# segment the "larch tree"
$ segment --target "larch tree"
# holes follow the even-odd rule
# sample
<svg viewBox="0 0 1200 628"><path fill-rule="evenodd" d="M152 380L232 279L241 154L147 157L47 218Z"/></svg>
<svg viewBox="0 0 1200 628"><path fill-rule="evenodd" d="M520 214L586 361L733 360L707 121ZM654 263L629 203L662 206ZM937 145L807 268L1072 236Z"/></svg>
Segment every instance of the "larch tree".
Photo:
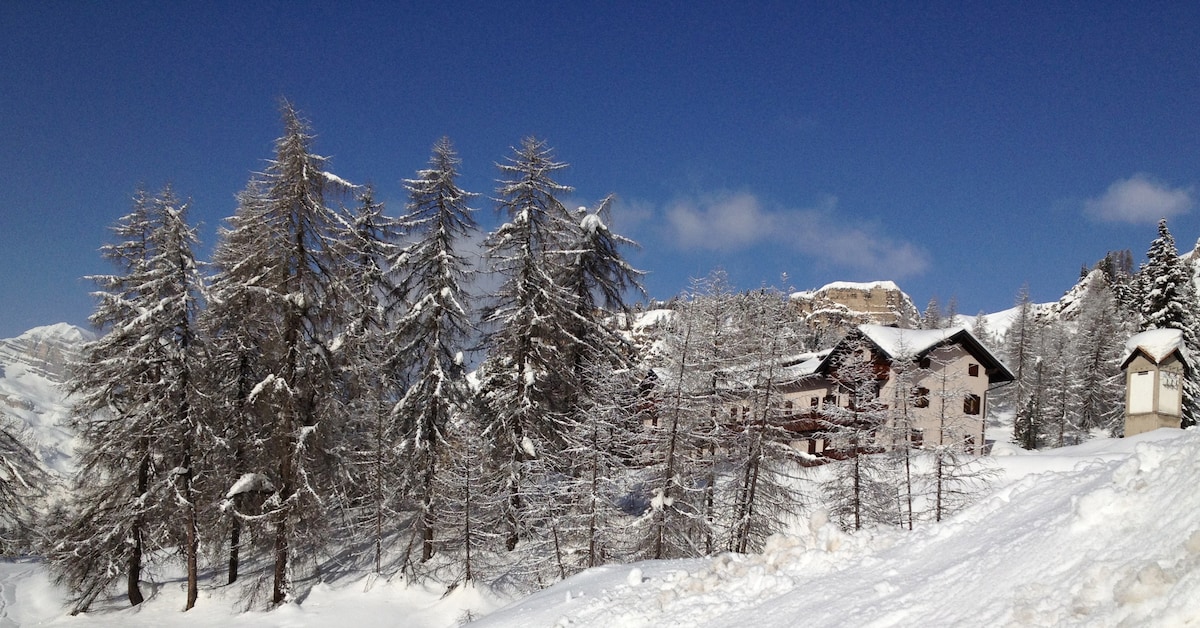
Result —
<svg viewBox="0 0 1200 628"><path fill-rule="evenodd" d="M205 396L204 411L215 444L209 477L223 499L220 508L205 526L214 529L228 527L228 554L227 583L237 582L247 539L266 536L262 508L265 498L274 491L265 445L271 426L271 410L251 401L251 393L267 375L277 327L273 284L275 259L271 254L271 244L284 236L272 232L273 225L265 219L269 208L262 181L255 177L237 197L237 209L220 230L210 265L206 307L200 316L199 325L206 342L208 357L203 373Z"/></svg>
<svg viewBox="0 0 1200 628"><path fill-rule="evenodd" d="M264 376L251 391L247 400L269 416L263 447L269 470L265 475L274 490L265 506L274 537L271 600L275 605L286 601L292 592L292 578L296 560L315 556L330 539L330 514L346 506L339 443L347 414L339 365L331 347L344 328L348 289L338 239L348 221L336 210L326 205L326 193L346 188L343 181L324 170L326 159L311 152L312 134L291 105L285 102L282 107L284 134L275 142L276 156L261 175L262 210L257 228L264 234L254 242L263 248L251 255L263 273L260 289L270 321L269 337L259 339Z"/></svg>
<svg viewBox="0 0 1200 628"><path fill-rule="evenodd" d="M31 446L32 440L28 429L21 421L0 411L0 554L9 555L30 550L28 540L33 527L38 504L47 491L50 477L41 459Z"/></svg>
<svg viewBox="0 0 1200 628"><path fill-rule="evenodd" d="M1071 345L1072 361L1078 368L1078 397L1072 409L1075 424L1082 438L1094 431L1105 431L1111 436L1117 436L1123 427L1124 384L1120 364L1123 342L1129 335L1130 325L1107 279L1102 278L1092 284L1084 295L1077 324L1078 328Z"/></svg>
<svg viewBox="0 0 1200 628"><path fill-rule="evenodd" d="M898 493L888 457L875 454L883 450L876 438L889 420L887 404L880 397L882 367L872 345L860 332L854 332L840 344L831 360L830 376L840 396L846 399L844 407L828 400L821 408L827 426L826 437L832 445L829 452L842 459L833 462L833 473L823 484L822 488L830 513L844 529L859 530L868 525L881 523L894 524L899 522L895 505Z"/></svg>
<svg viewBox="0 0 1200 628"><path fill-rule="evenodd" d="M402 229L396 220L383 215L383 205L375 201L373 189L368 186L359 192L356 208L338 240L339 275L343 277L347 296L344 328L333 344L344 381L348 424L345 438L340 440L341 457L348 462L346 473L350 482L346 497L347 521L346 539L353 545L365 545L364 553L371 554L374 572L381 573L385 540L396 513L396 497L402 490L402 466L396 456L395 437L391 415L398 393L398 385L388 367L393 360L388 342L397 312L403 304L394 301L397 293L390 274L390 260L395 254Z"/></svg>
<svg viewBox="0 0 1200 628"><path fill-rule="evenodd" d="M507 220L485 239L486 257L501 283L483 317L488 355L482 367L481 392L489 409L487 435L509 472L508 531L505 547L513 551L522 537L555 544L547 555L561 567L562 551L554 538L556 531L542 526L536 530L528 526L537 520L552 527L554 520L530 515L528 511L548 506L554 495L546 479L565 464L557 458L567 424L564 419L562 374L571 367L564 348L576 344L573 295L556 279L562 275L564 256L577 225L558 198L572 189L552 179L567 164L556 161L550 148L543 141L527 137L506 162L497 165L502 175L497 190L497 209Z"/></svg>
<svg viewBox="0 0 1200 628"><path fill-rule="evenodd" d="M800 506L800 498L791 474L797 464L795 452L787 443L787 434L779 425L788 413L781 393L787 383L782 366L784 356L795 343L791 316L794 311L781 293L775 290L762 289L744 295L737 326L745 338L747 349L740 368L729 371L730 376L738 381L730 385L743 389L747 401L736 420L730 422L728 444L723 447L735 472L731 478L732 520L729 549L741 553L761 550L767 537L783 529L787 517Z"/></svg>
<svg viewBox="0 0 1200 628"><path fill-rule="evenodd" d="M410 382L394 406L392 419L397 427L396 438L401 444L408 482L418 506L413 532L419 548L419 562L426 562L434 555L438 469L449 456L447 429L454 417L467 403L464 356L473 335L472 299L467 289L474 271L463 250L478 229L469 203L474 196L459 187L457 181L460 161L448 137L435 143L428 168L419 171L414 179L404 181L410 198L400 224L412 242L399 250L392 263L399 292L406 296L411 306L398 319L390 338L389 352L394 356L392 369L401 372L398 380Z"/></svg>
<svg viewBox="0 0 1200 628"><path fill-rule="evenodd" d="M75 592L75 612L82 611L122 572L126 575L128 601L135 606L144 600L139 584L144 563L151 550L179 545L185 557L187 576L187 608L194 606L197 595L197 556L199 539L196 478L208 447L200 439L203 428L197 409L197 375L201 359L195 328L201 282L192 252L196 240L194 229L186 223L186 208L167 187L157 198L138 192L132 212L121 219L113 230L121 242L103 247L103 254L118 267L118 274L92 277L102 289L95 294L100 302L91 322L106 333L86 347L71 390L78 396L73 412L83 445L76 483L77 514L58 532L62 539L50 552L60 580Z"/></svg>
<svg viewBox="0 0 1200 628"><path fill-rule="evenodd" d="M1038 362L1037 343L1039 325L1027 286L1022 286L1017 298L1017 313L1005 338L1005 352L1008 364L1014 375L1014 381L1003 390L1005 398L1015 413L1013 441L1025 449L1037 449L1039 442L1039 434L1042 428L1037 424L1038 418L1034 411L1036 405L1030 399L1038 392L1035 369Z"/></svg>

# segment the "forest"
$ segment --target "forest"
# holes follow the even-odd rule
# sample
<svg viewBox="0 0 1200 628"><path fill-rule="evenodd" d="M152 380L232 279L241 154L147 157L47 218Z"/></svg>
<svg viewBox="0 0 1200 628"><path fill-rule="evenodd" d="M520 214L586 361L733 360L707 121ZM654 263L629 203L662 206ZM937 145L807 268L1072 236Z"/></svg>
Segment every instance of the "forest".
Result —
<svg viewBox="0 0 1200 628"><path fill-rule="evenodd" d="M498 183L490 200L457 187L459 159L449 138L436 141L427 167L405 181L408 201L397 217L389 216L370 190L332 174L326 159L313 152L313 132L294 107L283 104L283 132L264 171L250 176L206 263L196 259L197 233L176 190L138 191L102 252L115 271L95 278L97 340L86 345L71 382L73 426L80 438L78 472L64 492L49 491L50 478L16 428L0 430L5 472L0 477L6 551L43 554L78 613L119 590L136 606L149 579L182 573L191 609L204 582L240 585L249 607L283 604L326 575L348 572L430 579L451 587L470 581L527 591L601 564L757 551L804 512L823 509L846 529L881 525L907 527L935 522L969 502L988 476L959 443L911 439L896 406L878 402L876 377L851 324L817 323L796 313L785 286L738 290L717 270L666 303L650 303L623 252L637 244L610 230L611 196L592 208L567 209L561 201L572 189L556 179L565 167L545 141L526 137L498 167ZM1027 449L1067 446L1100 435L1120 435L1124 386L1120 369L1125 339L1142 328L1179 328L1195 352L1195 272L1163 222L1139 269L1124 251L1083 269L1074 292L1054 307L1037 307L1022 289L1010 325L993 334L984 315L973 318L971 333L1004 360L1015 381L996 390L991 413L1012 422L1012 441ZM840 385L856 400L851 408L828 408L830 439L851 443L844 460L813 460L792 446L779 393L787 383L782 367L790 358L836 346L857 347L839 356ZM915 325L930 329L961 325L966 319L931 302ZM479 233L476 203L491 203L504 222L491 233ZM1199 373L1185 378L1185 426L1195 422ZM748 408L730 420L729 406Z"/></svg>

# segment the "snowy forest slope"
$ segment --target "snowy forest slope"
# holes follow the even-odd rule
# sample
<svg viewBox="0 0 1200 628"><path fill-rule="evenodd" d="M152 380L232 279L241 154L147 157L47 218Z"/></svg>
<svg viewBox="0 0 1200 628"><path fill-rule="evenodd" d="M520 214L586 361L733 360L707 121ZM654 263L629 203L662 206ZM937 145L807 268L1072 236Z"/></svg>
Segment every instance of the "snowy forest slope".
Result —
<svg viewBox="0 0 1200 628"><path fill-rule="evenodd" d="M793 626L992 625L1053 626L1188 625L1200 616L1200 495L1194 488L1200 473L1200 431L1161 430L1129 439L1103 439L1072 447L990 459L1003 474L995 491L947 522L909 532L887 529L847 536L817 516L805 535L775 538L762 555L722 555L712 559L602 567L581 574L487 617L479 626L743 626L751 622L760 628Z"/></svg>

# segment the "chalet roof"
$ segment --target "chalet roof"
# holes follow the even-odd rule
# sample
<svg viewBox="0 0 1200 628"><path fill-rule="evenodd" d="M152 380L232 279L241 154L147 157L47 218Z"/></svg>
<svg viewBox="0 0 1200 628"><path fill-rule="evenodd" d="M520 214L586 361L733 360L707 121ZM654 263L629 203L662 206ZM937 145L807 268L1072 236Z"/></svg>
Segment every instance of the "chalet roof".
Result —
<svg viewBox="0 0 1200 628"><path fill-rule="evenodd" d="M882 353L890 362L906 355L915 361L920 359L937 347L953 344L960 344L983 366L991 384L1010 382L1015 379L1009 369L972 334L964 327L955 327L944 329L920 330L870 324L858 325L858 331ZM826 370L831 357L836 353L836 346L834 351L825 356L818 368L814 372Z"/></svg>
<svg viewBox="0 0 1200 628"><path fill-rule="evenodd" d="M1155 364L1160 364L1168 357L1177 354L1186 367L1190 368L1192 362L1181 330L1168 328L1147 330L1134 335L1126 343L1126 352L1121 364L1122 369L1126 368L1130 362L1136 355L1141 354Z"/></svg>

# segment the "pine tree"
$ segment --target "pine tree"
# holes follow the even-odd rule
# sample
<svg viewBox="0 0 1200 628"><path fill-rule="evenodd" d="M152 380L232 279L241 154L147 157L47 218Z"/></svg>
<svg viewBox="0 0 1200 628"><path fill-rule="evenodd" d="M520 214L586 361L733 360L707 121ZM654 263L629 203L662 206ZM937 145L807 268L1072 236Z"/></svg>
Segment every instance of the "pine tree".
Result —
<svg viewBox="0 0 1200 628"><path fill-rule="evenodd" d="M1197 326L1194 313L1197 307L1197 301L1192 263L1179 257L1173 237L1164 218L1158 224L1158 237L1152 242L1147 254L1147 262L1139 271L1141 329L1173 328L1183 331L1185 344L1194 354L1200 347L1197 336ZM1200 409L1200 369L1190 369L1184 383L1183 427L1195 425Z"/></svg>

